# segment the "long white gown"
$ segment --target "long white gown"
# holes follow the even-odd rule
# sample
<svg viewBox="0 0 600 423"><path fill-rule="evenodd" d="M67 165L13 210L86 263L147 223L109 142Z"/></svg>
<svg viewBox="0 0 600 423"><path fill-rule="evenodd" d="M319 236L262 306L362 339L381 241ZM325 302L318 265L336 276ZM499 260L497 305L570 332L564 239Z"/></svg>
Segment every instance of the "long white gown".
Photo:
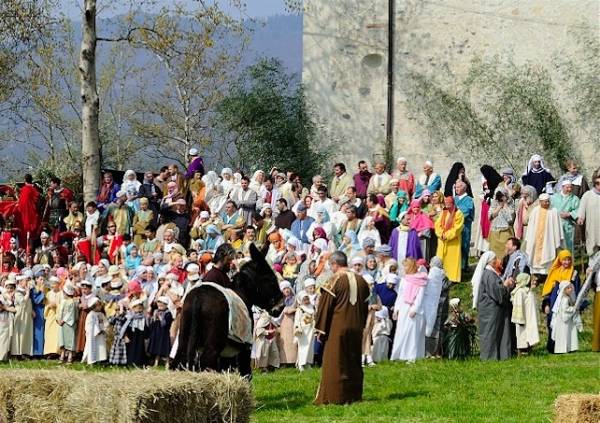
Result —
<svg viewBox="0 0 600 423"><path fill-rule="evenodd" d="M406 304L403 299L403 293L406 283L403 277L399 285L398 294L394 307L398 314L397 323L390 360L414 361L425 357L425 321L423 303L425 288L419 288L413 305ZM410 310L417 312L413 318L409 317Z"/></svg>
<svg viewBox="0 0 600 423"><path fill-rule="evenodd" d="M294 322L294 331L295 333L294 340L298 347L296 364L299 368L308 364L312 364L314 355L314 315L315 311L314 307L310 306L301 305L296 310Z"/></svg>
<svg viewBox="0 0 600 423"><path fill-rule="evenodd" d="M106 343L106 336L105 332L106 328L106 321L104 315L95 311L90 311L86 318L85 324L86 340L82 358L82 362L89 364L93 364L97 362L106 361L108 358Z"/></svg>

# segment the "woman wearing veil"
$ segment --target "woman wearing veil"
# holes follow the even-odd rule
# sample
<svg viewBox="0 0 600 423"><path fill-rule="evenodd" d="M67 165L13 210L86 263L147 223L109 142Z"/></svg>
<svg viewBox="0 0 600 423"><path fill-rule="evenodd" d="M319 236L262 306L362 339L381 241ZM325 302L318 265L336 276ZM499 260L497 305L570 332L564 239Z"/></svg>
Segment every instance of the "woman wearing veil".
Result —
<svg viewBox="0 0 600 423"><path fill-rule="evenodd" d="M466 192L468 196L473 197L473 194L470 182L466 176L466 170L464 165L460 162L455 162L452 166L445 183L444 190L444 197L455 196L454 185L458 180L462 180L467 186Z"/></svg>

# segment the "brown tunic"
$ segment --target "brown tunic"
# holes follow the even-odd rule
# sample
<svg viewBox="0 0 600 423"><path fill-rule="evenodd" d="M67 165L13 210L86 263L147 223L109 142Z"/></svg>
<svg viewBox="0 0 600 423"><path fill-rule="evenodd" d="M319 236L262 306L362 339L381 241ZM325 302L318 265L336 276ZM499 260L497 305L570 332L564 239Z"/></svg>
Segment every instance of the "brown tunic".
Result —
<svg viewBox="0 0 600 423"><path fill-rule="evenodd" d="M368 312L369 287L361 276L355 275L356 284L355 299L352 294L353 290L348 277L349 271L341 271L335 274L322 288L317 311L315 328L325 342L322 366L322 377L314 404L344 404L362 400L363 378L363 372L361 364L361 343Z"/></svg>

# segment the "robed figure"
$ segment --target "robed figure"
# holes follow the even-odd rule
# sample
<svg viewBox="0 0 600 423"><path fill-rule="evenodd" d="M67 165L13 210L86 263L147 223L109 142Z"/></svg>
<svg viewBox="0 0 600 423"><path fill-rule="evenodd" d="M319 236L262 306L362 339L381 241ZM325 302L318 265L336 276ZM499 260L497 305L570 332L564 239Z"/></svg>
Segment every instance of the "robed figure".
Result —
<svg viewBox="0 0 600 423"><path fill-rule="evenodd" d="M316 314L315 330L320 340L325 342L322 364L322 376L315 401L315 405L328 404L346 404L361 400L363 387L363 372L361 362L362 342L362 333L365 326L368 313L368 301L370 293L368 285L362 277L348 270L345 253L335 252L330 259L331 268L335 273L321 288L321 293Z"/></svg>
<svg viewBox="0 0 600 423"><path fill-rule="evenodd" d="M38 208L40 199L40 193L36 187L32 183L31 176L26 174L26 182L20 190L17 206L20 216L19 223L20 233L19 237L22 243L26 241L28 233L32 239L37 237L41 222L41 219Z"/></svg>

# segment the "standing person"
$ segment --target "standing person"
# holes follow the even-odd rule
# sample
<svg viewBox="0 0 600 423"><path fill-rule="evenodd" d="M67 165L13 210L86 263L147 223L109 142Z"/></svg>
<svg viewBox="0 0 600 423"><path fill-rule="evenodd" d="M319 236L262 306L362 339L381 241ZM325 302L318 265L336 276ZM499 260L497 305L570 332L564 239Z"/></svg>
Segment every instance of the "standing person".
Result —
<svg viewBox="0 0 600 423"><path fill-rule="evenodd" d="M63 219L67 214L67 206L73 199L73 192L67 188L62 187L60 178L52 177L47 194L47 200L46 207L49 226L52 230L54 234L65 231L65 227Z"/></svg>
<svg viewBox="0 0 600 423"><path fill-rule="evenodd" d="M367 196L369 183L372 173L368 169L368 164L362 160L358 162L358 171L353 177L354 185L356 192L356 196L360 199L364 200Z"/></svg>
<svg viewBox="0 0 600 423"><path fill-rule="evenodd" d="M280 355L280 364L287 365L295 365L297 357L297 345L294 341L294 320L297 308L295 295L291 283L287 280L280 283L280 289L283 295L285 307L278 319L279 327L278 348Z"/></svg>
<svg viewBox="0 0 600 423"><path fill-rule="evenodd" d="M17 208L19 212L21 233L19 237L22 240L26 240L29 234L30 237L37 236L41 222L39 210L40 193L33 183L33 177L29 174L25 174L25 184L20 190L17 204Z"/></svg>
<svg viewBox="0 0 600 423"><path fill-rule="evenodd" d="M256 212L256 204L258 200L258 196L257 193L249 188L250 181L248 177L244 176L240 182L240 189L236 189L231 192L230 197L237 204L242 215L247 225L252 225L252 215L255 210Z"/></svg>
<svg viewBox="0 0 600 423"><path fill-rule="evenodd" d="M143 367L146 363L146 358L145 342L148 332L148 328L144 314L144 303L142 299L137 299L130 302L129 306L130 310L126 320L119 333L119 337L124 340L126 346L127 364L139 367Z"/></svg>
<svg viewBox="0 0 600 423"><path fill-rule="evenodd" d="M170 331L173 320L172 313L168 310L169 298L166 296L159 296L156 301L157 309L153 311L150 319L149 326L150 335L149 336L148 353L154 357L154 366L158 366L161 360L168 360L169 355L171 348Z"/></svg>
<svg viewBox="0 0 600 423"><path fill-rule="evenodd" d="M511 330L510 319L510 290L514 285L512 277L503 282L499 275L500 263L492 251L483 254L474 273L472 281L475 299L474 306L479 311L480 360L502 360L510 358L512 354Z"/></svg>
<svg viewBox="0 0 600 423"><path fill-rule="evenodd" d="M529 273L529 269L527 267L528 259L524 252L520 250L521 246L521 241L514 237L510 237L507 241L505 245L503 265L504 272L501 279L505 280L512 276L514 279L519 274L524 272Z"/></svg>
<svg viewBox="0 0 600 423"><path fill-rule="evenodd" d="M460 162L455 162L452 166L450 170L444 186L444 196L458 196L458 193L456 191L456 185L458 181L462 182L466 185L465 192L469 197L473 198L473 195L470 183L466 176L466 170L464 165Z"/></svg>
<svg viewBox="0 0 600 423"><path fill-rule="evenodd" d="M19 357L24 356L31 356L33 351L33 320L32 316L33 312L32 303L30 296L29 281L29 277L22 275L17 277L17 285L14 304L16 309L13 326L13 334L11 340L11 355Z"/></svg>
<svg viewBox="0 0 600 423"><path fill-rule="evenodd" d="M8 361L10 356L11 342L11 337L13 330L13 326L14 316L16 312L15 301L15 293L16 285L15 280L9 277L5 282L3 292L0 292L0 362Z"/></svg>
<svg viewBox="0 0 600 423"><path fill-rule="evenodd" d="M530 275L526 273L520 273L516 278L516 282L515 287L511 293L512 312L511 321L515 325L516 335L516 347L520 353L526 353L530 352L532 347L539 343L538 312L536 304L536 299L533 290L535 286L531 281Z"/></svg>
<svg viewBox="0 0 600 423"><path fill-rule="evenodd" d="M565 162L565 169L568 171L560 177L556 185L555 190L561 190L563 183L567 180L571 182L572 188L572 193L580 199L585 192L589 191L590 187L584 175L580 173L577 162L571 159L570 159Z"/></svg>
<svg viewBox="0 0 600 423"><path fill-rule="evenodd" d="M116 198L114 202L106 206L103 216L104 221L111 221L115 223L116 227L116 231L119 235L130 234L133 222L134 212L132 208L126 203L127 199L127 193L121 189L117 194Z"/></svg>
<svg viewBox="0 0 600 423"><path fill-rule="evenodd" d="M351 176L347 173L344 163L336 163L334 166L334 176L331 182L330 186L330 190L331 198L338 204L340 200L344 196L347 188L353 185L353 180Z"/></svg>
<svg viewBox="0 0 600 423"><path fill-rule="evenodd" d="M45 321L44 344L44 349L43 354L46 356L56 355L60 353L59 338L59 334L61 328L57 320L57 312L63 299L63 295L60 288L60 281L55 275L49 278L50 289L45 296L45 306L44 313Z"/></svg>
<svg viewBox="0 0 600 423"><path fill-rule="evenodd" d="M368 311L368 305L367 300L370 294L368 285L362 277L353 273L347 269L347 257L342 252L334 252L330 258L330 265L334 275L322 286L316 314L315 330L317 334L317 340L326 340L323 354L322 375L314 404L318 405L325 404L346 404L362 400L363 380L363 372L361 364L361 350L362 332L365 325Z"/></svg>
<svg viewBox="0 0 600 423"><path fill-rule="evenodd" d="M513 201L508 194L505 188L499 188L496 192L489 209L488 215L491 225L488 239L489 241L489 249L494 252L501 261L504 256L506 242L514 235L513 229L514 215Z"/></svg>
<svg viewBox="0 0 600 423"><path fill-rule="evenodd" d="M577 224L581 225L585 224L586 253L590 256L600 249L600 213L597 212L600 210L600 174L596 174L593 179L593 185L592 189L584 194L581 199L578 214Z"/></svg>
<svg viewBox="0 0 600 423"><path fill-rule="evenodd" d="M538 196L534 186L526 185L521 188L521 195L516 206L515 215L515 237L522 239L525 234L530 214L537 204Z"/></svg>
<svg viewBox="0 0 600 423"><path fill-rule="evenodd" d="M425 352L426 356L441 358L443 341L442 332L442 326L445 322L448 316L449 306L449 294L451 283L444 272L442 262L439 257L433 257L430 262L430 269L428 275L428 280L425 292L425 305L426 329ZM437 302L429 303L437 297ZM431 307L431 311L427 309Z"/></svg>
<svg viewBox="0 0 600 423"><path fill-rule="evenodd" d="M403 191L407 193L409 199L412 198L415 191L415 179L413 173L407 170L407 159L401 156L397 161L397 168L393 171L392 176L394 179L398 180L398 188Z"/></svg>
<svg viewBox="0 0 600 423"><path fill-rule="evenodd" d="M63 291L64 297L60 303L56 316L56 319L60 327L59 336L59 346L61 349L60 361L67 361L68 364L72 363L76 344L76 335L78 312L78 307L73 297L75 293L75 288L70 284L65 284Z"/></svg>
<svg viewBox="0 0 600 423"><path fill-rule="evenodd" d="M390 184L391 176L386 172L385 168L385 164L382 162L377 162L374 167L375 173L371 177L367 189L367 194L385 195L389 194L390 190Z"/></svg>
<svg viewBox="0 0 600 423"><path fill-rule="evenodd" d="M551 207L550 196L545 193L540 195L539 200L539 205L534 208L530 215L524 239L526 245L525 249L530 261L531 273L546 275L550 267L556 256L557 250L560 247L564 237L558 211Z"/></svg>
<svg viewBox="0 0 600 423"><path fill-rule="evenodd" d="M529 160L525 171L522 176L523 185L530 185L534 187L538 195L546 191L546 187L549 182L554 181L554 178L548 169L545 167L543 159L540 155L534 153Z"/></svg>
<svg viewBox="0 0 600 423"><path fill-rule="evenodd" d="M391 320L389 318L389 313L388 308L384 307L374 313L374 323L371 332L371 337L373 342L371 355L374 363L388 360L390 345L390 337L392 333L392 329L393 325Z"/></svg>
<svg viewBox="0 0 600 423"><path fill-rule="evenodd" d="M464 217L464 222L461 240L461 250L462 270L465 271L468 269L468 263L470 248L472 223L473 223L475 215L475 206L473 201L472 194L468 195L468 190L470 187L462 180L457 180L454 186L455 195L454 199L456 206L462 213Z"/></svg>
<svg viewBox="0 0 600 423"><path fill-rule="evenodd" d="M547 341L547 348L548 352L554 352L554 343L552 335L552 324L553 314L560 282L569 281L576 287L580 288L580 276L575 268L572 255L568 250L561 250L552 264L542 287L542 307L543 311L546 315L547 330L549 335Z"/></svg>
<svg viewBox="0 0 600 423"><path fill-rule="evenodd" d="M296 218L296 214L288 208L288 201L284 198L279 198L277 201L277 207L278 213L274 221L275 227L279 229L291 229L293 223Z"/></svg>
<svg viewBox="0 0 600 423"><path fill-rule="evenodd" d="M77 302L79 323L77 327L76 338L76 345L75 352L80 353L84 350L86 342L86 322L87 316L91 309L90 303L96 297L92 290L93 286L92 282L83 279L80 283L80 288L81 294Z"/></svg>
<svg viewBox="0 0 600 423"><path fill-rule="evenodd" d="M296 364L297 368L302 371L307 367L311 366L313 362L314 352L314 318L315 310L314 306L311 302L309 294L302 290L297 296L298 302L294 319L294 342L298 348Z"/></svg>
<svg viewBox="0 0 600 423"><path fill-rule="evenodd" d="M563 232L566 249L567 248L574 256L575 252L575 232L577 215L580 201L578 197L572 193L573 188L572 181L566 178L562 183L560 192L553 194L551 200L552 207L558 211Z"/></svg>
<svg viewBox="0 0 600 423"><path fill-rule="evenodd" d="M189 158L190 162L186 170L184 177L188 180L194 177L194 173L199 173L203 176L205 172L203 158L199 155L199 151L195 148L191 148L189 151Z"/></svg>
<svg viewBox="0 0 600 423"><path fill-rule="evenodd" d="M433 165L431 161L427 160L423 166L423 174L421 174L417 180L415 191L414 198L420 198L425 190L426 190L432 193L441 189L441 178L438 174L433 171Z"/></svg>
<svg viewBox="0 0 600 423"><path fill-rule="evenodd" d="M160 203L162 199L162 190L156 183L154 175L151 171L145 173L143 182L139 189L138 195L140 199L145 198L148 200L150 210L152 210L154 219L152 223L156 224L160 210Z"/></svg>
<svg viewBox="0 0 600 423"><path fill-rule="evenodd" d="M33 325L34 330L33 335L33 356L38 357L42 357L44 353L45 317L44 315L45 305L45 272L41 271L35 274L35 285L30 290L30 297L33 304L33 314L34 312Z"/></svg>
<svg viewBox="0 0 600 423"><path fill-rule="evenodd" d="M107 321L103 311L103 304L97 297L93 297L89 302L90 311L87 315L85 322L85 328L86 338L85 345L81 361L90 365L107 360L106 335Z"/></svg>
<svg viewBox="0 0 600 423"><path fill-rule="evenodd" d="M452 197L446 197L444 201L444 209L439 217L435 222L435 231L437 238L437 251L436 255L442 259L446 273L450 281L457 283L461 281L461 252L462 232L464 221L464 217L461 211L456 208Z"/></svg>
<svg viewBox="0 0 600 423"><path fill-rule="evenodd" d="M427 273L419 271L415 260L411 258L404 259L404 275L401 280L396 301L394 307L394 317L397 323L390 360L400 360L414 363L417 359L425 358L425 320L423 302L424 295L427 282Z"/></svg>
<svg viewBox="0 0 600 423"><path fill-rule="evenodd" d="M552 332L552 339L554 342L554 354L561 354L579 350L578 337L578 331L582 331L582 324L579 312L575 307L575 296L574 285L569 281L562 281L559 286L558 295L552 310L553 317L551 322Z"/></svg>

